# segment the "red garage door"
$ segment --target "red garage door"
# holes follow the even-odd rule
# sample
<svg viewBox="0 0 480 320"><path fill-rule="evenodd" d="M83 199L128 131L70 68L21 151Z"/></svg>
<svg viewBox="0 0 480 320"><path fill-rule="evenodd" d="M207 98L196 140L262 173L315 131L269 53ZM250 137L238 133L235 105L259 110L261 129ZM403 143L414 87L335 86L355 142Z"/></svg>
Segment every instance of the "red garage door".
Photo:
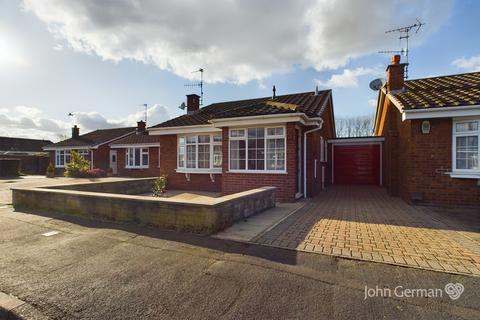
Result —
<svg viewBox="0 0 480 320"><path fill-rule="evenodd" d="M333 180L334 184L372 184L376 185L380 184L380 144L341 145L335 144L333 146Z"/></svg>

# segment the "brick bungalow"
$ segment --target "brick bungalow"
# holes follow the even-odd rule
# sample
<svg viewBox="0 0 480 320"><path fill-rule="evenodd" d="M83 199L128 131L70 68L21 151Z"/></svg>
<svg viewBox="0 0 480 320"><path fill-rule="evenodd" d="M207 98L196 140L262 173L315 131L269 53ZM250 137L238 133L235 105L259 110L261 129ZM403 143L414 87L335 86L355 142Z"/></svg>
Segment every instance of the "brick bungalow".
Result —
<svg viewBox="0 0 480 320"><path fill-rule="evenodd" d="M104 129L96 130L80 136L79 128L75 125L72 129L72 134L71 138L43 147L43 150L50 152L50 163L54 164L56 174L62 174L66 163L70 162L70 153L73 149L78 152L88 160L90 161L91 168L98 168L107 171L111 166L111 162L115 163L117 160L110 150L109 143L128 136L135 134L137 128L131 127Z"/></svg>
<svg viewBox="0 0 480 320"><path fill-rule="evenodd" d="M148 170L155 171L157 153L154 148L158 142L160 146L159 173L168 175L168 185L170 189L201 190L229 194L263 186L277 186L277 199L281 201L293 201L297 198L317 195L326 185L327 147L326 140L335 137L332 97L330 90L300 93L276 96L274 89L272 97L215 103L199 109L199 95L187 95L187 114L148 128L149 135L142 135L121 140L125 150L132 150L134 165L138 155L140 159L149 150ZM119 141L111 147L122 147Z"/></svg>
<svg viewBox="0 0 480 320"><path fill-rule="evenodd" d="M380 90L378 98L374 129L374 135L384 137L384 183L390 193L411 202L441 205L480 205L480 155L479 151L480 129L480 72L435 77L403 81L405 64L400 63L400 56L394 56L387 70L387 82Z"/></svg>
<svg viewBox="0 0 480 320"><path fill-rule="evenodd" d="M148 131L146 131L146 123L139 120L136 133L117 140L110 144L111 152L115 154L118 160L116 164L119 176L140 177L150 177L159 176L160 168L160 136L156 135L149 135Z"/></svg>

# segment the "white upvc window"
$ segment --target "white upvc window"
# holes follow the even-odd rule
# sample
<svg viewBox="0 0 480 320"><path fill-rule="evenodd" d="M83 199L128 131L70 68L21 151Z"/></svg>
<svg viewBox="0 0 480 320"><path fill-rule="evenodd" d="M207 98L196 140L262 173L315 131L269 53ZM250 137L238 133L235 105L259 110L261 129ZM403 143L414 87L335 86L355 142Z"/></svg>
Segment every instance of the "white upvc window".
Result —
<svg viewBox="0 0 480 320"><path fill-rule="evenodd" d="M229 134L229 170L233 172L237 171L242 172L260 172L283 173L286 171L286 130L283 125L282 127L268 127L238 128L230 129Z"/></svg>
<svg viewBox="0 0 480 320"><path fill-rule="evenodd" d="M55 167L60 168L64 168L66 164L70 162L70 150L66 149L64 150L56 150L55 153Z"/></svg>
<svg viewBox="0 0 480 320"><path fill-rule="evenodd" d="M183 171L207 171L215 169L221 170L222 164L222 138L221 134L200 134L196 135L192 135L178 136L177 161L177 169Z"/></svg>
<svg viewBox="0 0 480 320"><path fill-rule="evenodd" d="M126 148L126 156L125 167L127 168L134 169L145 168L149 168L149 148Z"/></svg>
<svg viewBox="0 0 480 320"><path fill-rule="evenodd" d="M81 150L77 150L78 154L84 158L84 159L89 160L90 160L89 157L89 150L85 149L79 149Z"/></svg>
<svg viewBox="0 0 480 320"><path fill-rule="evenodd" d="M452 156L452 166L453 172L469 174L480 174L480 150L479 146L480 134L480 119L470 119L466 120L455 120L453 123Z"/></svg>

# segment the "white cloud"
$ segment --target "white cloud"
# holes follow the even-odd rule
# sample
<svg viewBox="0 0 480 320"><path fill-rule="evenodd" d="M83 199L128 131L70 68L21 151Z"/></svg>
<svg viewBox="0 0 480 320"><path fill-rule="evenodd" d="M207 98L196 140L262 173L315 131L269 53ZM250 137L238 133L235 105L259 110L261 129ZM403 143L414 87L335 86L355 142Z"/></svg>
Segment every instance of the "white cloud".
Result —
<svg viewBox="0 0 480 320"><path fill-rule="evenodd" d="M42 113L38 108L23 106L16 106L12 108L0 108L0 136L23 137L41 139L48 139L53 141L57 141L69 136L72 123L71 121L54 120L42 117ZM81 128L81 134L97 129L132 126L135 126L137 121L141 120L145 117L143 112L134 113L118 119L110 119L103 115L97 112L75 112L75 123ZM148 121L150 125L162 122L170 118L167 108L158 104L156 104L148 108Z"/></svg>
<svg viewBox="0 0 480 320"><path fill-rule="evenodd" d="M65 39L70 47L77 51L97 55L104 59L117 62L126 59L152 64L186 78L197 76L191 72L201 67L205 68L205 79L210 82L228 82L243 83L264 78L275 72L285 72L296 66L304 68L312 67L318 70L335 69L344 65L351 59L396 45L396 35L385 35L384 30L414 22L417 15L427 23L420 33L411 39L415 46L439 26L449 14L452 0L389 1L379 0L285 0L280 2L264 0L214 0L196 1L192 0L94 1L46 0L42 1L24 0L24 8L46 23L57 39Z"/></svg>
<svg viewBox="0 0 480 320"><path fill-rule="evenodd" d="M376 107L377 105L377 99L369 99L368 102L369 105L373 107Z"/></svg>
<svg viewBox="0 0 480 320"><path fill-rule="evenodd" d="M462 57L453 61L452 64L457 67L465 70L471 72L480 71L480 55L476 55L478 56L473 56L469 58Z"/></svg>
<svg viewBox="0 0 480 320"><path fill-rule="evenodd" d="M333 88L344 87L342 88L351 87L358 87L359 78L363 76L380 76L384 74L384 70L379 67L369 68L360 67L355 69L344 69L342 73L338 74L333 74L327 81L323 81L316 79L315 82L320 86L329 88Z"/></svg>

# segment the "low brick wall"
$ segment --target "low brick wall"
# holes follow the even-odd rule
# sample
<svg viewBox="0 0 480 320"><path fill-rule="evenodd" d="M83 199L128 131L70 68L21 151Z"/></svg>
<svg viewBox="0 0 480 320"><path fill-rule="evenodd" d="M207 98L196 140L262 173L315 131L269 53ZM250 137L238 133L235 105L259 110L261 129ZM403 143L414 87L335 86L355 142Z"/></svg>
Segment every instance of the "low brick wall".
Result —
<svg viewBox="0 0 480 320"><path fill-rule="evenodd" d="M88 188L84 185L71 185L53 188L13 188L13 206L17 209L29 209L119 221L143 224L163 228L205 234L213 233L230 226L237 221L275 206L275 187L264 187L222 197L196 201L183 201L166 198L159 198L131 195L72 190L70 189ZM90 184L91 188L103 189L113 188L104 184L111 184L116 188L116 182Z"/></svg>
<svg viewBox="0 0 480 320"><path fill-rule="evenodd" d="M109 181L89 183L54 186L44 187L50 189L55 189L70 190L92 192L107 193L118 194L135 195L148 193L152 191L153 184L156 178L138 178L140 179L135 179L115 181Z"/></svg>

